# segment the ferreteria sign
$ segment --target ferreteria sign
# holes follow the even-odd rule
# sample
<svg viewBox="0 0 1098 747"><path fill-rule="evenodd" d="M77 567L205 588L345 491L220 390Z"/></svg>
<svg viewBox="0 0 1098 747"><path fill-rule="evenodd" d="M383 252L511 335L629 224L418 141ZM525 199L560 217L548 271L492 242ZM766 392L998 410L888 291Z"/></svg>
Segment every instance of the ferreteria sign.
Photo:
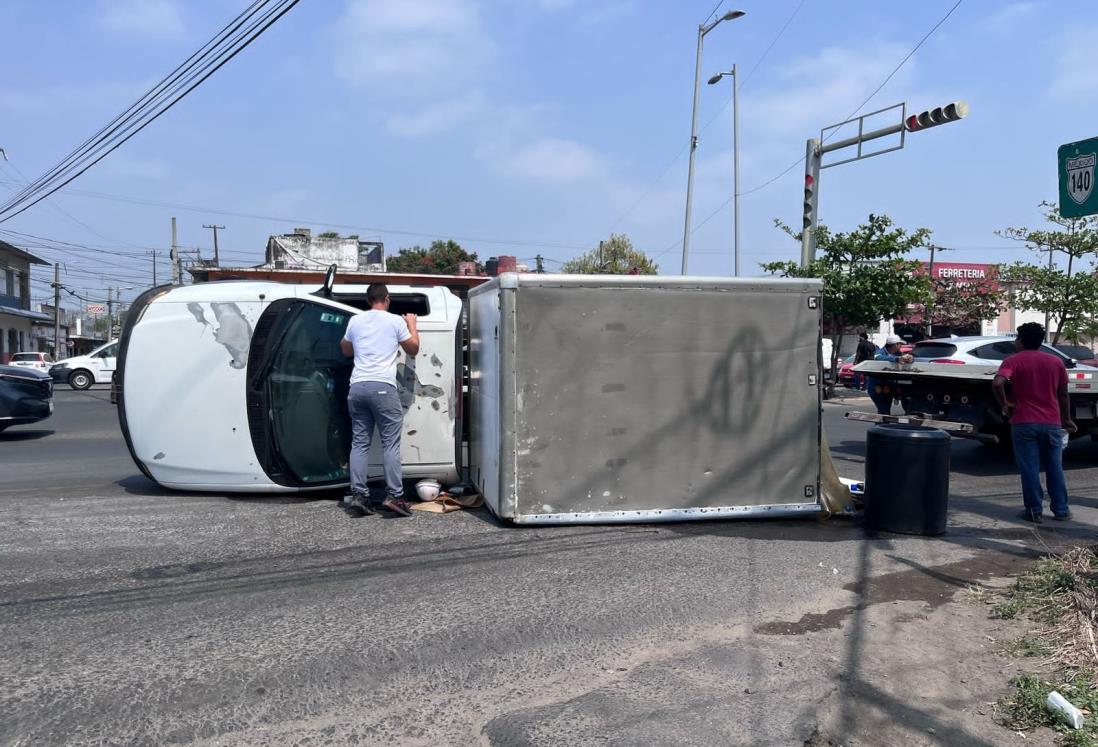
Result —
<svg viewBox="0 0 1098 747"><path fill-rule="evenodd" d="M1095 189L1096 169L1098 162L1098 137L1062 145L1058 150L1059 196L1059 208L1061 216L1067 218L1075 218L1098 214L1098 190Z"/></svg>

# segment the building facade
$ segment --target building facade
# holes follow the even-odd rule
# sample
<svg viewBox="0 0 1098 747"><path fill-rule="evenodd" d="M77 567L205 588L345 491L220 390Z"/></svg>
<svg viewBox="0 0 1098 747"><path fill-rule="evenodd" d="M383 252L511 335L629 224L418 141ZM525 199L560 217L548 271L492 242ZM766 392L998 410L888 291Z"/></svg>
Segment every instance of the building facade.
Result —
<svg viewBox="0 0 1098 747"><path fill-rule="evenodd" d="M8 363L15 352L34 351L34 323L53 322L52 316L32 310L30 286L30 269L32 265L49 265L46 261L6 242L0 240L0 363Z"/></svg>
<svg viewBox="0 0 1098 747"><path fill-rule="evenodd" d="M291 269L304 270L325 269L334 264L339 271L362 273L384 273L386 269L384 246L382 242L362 241L357 236L343 237L322 234L314 237L310 229L295 228L290 234L269 236L265 261L261 268L278 270Z"/></svg>

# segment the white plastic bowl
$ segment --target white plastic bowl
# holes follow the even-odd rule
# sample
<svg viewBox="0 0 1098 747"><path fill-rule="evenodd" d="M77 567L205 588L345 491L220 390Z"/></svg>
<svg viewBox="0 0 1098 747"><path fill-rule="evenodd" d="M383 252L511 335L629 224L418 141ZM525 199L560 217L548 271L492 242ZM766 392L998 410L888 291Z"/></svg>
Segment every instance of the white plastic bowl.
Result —
<svg viewBox="0 0 1098 747"><path fill-rule="evenodd" d="M441 486L438 481L431 479L419 481L416 486L417 495L421 501L432 501L438 498L441 491Z"/></svg>

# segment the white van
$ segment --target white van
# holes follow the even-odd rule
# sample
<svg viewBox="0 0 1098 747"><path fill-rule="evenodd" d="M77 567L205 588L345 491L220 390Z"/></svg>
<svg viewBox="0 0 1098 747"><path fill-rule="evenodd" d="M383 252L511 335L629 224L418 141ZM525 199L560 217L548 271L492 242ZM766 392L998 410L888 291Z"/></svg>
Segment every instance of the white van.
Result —
<svg viewBox="0 0 1098 747"><path fill-rule="evenodd" d="M199 491L282 492L339 488L347 485L351 431L347 402L352 361L341 353L340 343L350 317L366 307L366 286L328 284L323 288L269 282L223 281L176 287L164 286L146 292L132 304L121 338L116 389L121 428L134 461L147 477L168 488ZM421 344L418 356L398 355L398 388L405 413L401 452L405 478L434 478L447 485L458 481L460 464L462 311L460 299L444 286L390 286L391 313L417 313ZM382 475L380 439L374 439L370 462L370 477Z"/></svg>
<svg viewBox="0 0 1098 747"><path fill-rule="evenodd" d="M119 344L119 340L113 340L95 349L85 356L77 356L60 361L50 368L49 373L56 383L67 383L75 390L86 390L96 383L109 384L115 371Z"/></svg>

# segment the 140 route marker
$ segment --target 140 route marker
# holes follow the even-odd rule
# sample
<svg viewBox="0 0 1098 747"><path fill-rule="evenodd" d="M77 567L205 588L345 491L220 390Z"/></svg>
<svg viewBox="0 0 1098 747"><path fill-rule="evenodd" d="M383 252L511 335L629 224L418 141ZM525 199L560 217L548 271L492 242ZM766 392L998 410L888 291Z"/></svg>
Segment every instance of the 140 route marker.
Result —
<svg viewBox="0 0 1098 747"><path fill-rule="evenodd" d="M1098 189L1095 189L1096 167L1098 160L1098 137L1063 145L1058 148L1059 198L1060 215L1066 218L1075 218L1098 214Z"/></svg>

